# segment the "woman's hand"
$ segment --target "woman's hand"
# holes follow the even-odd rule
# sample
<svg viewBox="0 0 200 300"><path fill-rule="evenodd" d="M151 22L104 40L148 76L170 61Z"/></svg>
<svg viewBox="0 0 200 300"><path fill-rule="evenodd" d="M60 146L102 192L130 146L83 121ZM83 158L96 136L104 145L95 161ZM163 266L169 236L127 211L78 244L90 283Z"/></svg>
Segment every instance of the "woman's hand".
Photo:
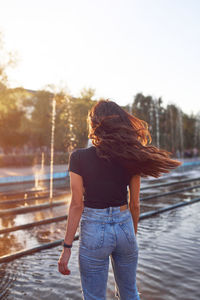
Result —
<svg viewBox="0 0 200 300"><path fill-rule="evenodd" d="M61 274L65 275L69 275L71 272L68 268L68 262L70 258L71 253L71 249L69 248L64 248L62 252L58 261L58 270Z"/></svg>
<svg viewBox="0 0 200 300"><path fill-rule="evenodd" d="M77 230L83 210L84 207L83 202L83 180L81 176L75 173L70 171L70 183L72 196L68 214L66 229L66 231L64 239L65 243L70 244L72 244L74 240L75 234ZM63 250L58 261L58 270L61 274L65 275L69 275L70 274L70 270L68 268L68 262L70 258L71 253L71 249L69 248L63 248Z"/></svg>

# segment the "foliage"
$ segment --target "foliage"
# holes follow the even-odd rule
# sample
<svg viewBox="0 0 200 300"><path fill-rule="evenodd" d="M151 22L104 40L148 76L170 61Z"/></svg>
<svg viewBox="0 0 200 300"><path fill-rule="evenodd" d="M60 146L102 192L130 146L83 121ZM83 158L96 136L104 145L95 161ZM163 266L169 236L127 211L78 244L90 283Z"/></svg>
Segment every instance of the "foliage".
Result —
<svg viewBox="0 0 200 300"><path fill-rule="evenodd" d="M152 96L144 96L141 92L135 96L132 106L132 113L141 119L145 120L149 126L149 130L152 136L152 144L158 146L167 150L176 155L177 151L183 154L184 150L193 148L195 146L200 150L200 142L198 138L195 139L195 124L197 120L197 117L188 115L182 112L181 109L174 104L171 104L164 108L162 98L154 99L153 100Z"/></svg>
<svg viewBox="0 0 200 300"><path fill-rule="evenodd" d="M16 63L16 59L14 54L5 50L2 34L0 34L0 118L0 148L6 153L19 152L31 154L34 149L40 153L45 151L48 158L50 151L52 124L52 102L54 98L56 102L55 127L55 141L54 148L57 153L66 153L76 147L81 148L87 146L88 136L87 116L90 109L96 102L94 99L95 89L83 89L80 94L80 97L73 97L62 89L52 92L53 88L50 85L51 91L44 90L34 91L18 88L12 89L8 87L7 69ZM178 151L183 153L185 149L190 149L194 147L200 148L200 115L188 115L183 113L180 108L173 104L168 105L164 108L162 98L154 99L151 95L145 96L139 92L134 98L131 106L129 105L121 106L128 112L144 120L148 123L150 132L152 137L152 144L170 151L175 155ZM28 161L32 158L27 158Z"/></svg>
<svg viewBox="0 0 200 300"><path fill-rule="evenodd" d="M90 89L87 94L86 90L83 91L80 98L72 98L71 101L71 120L73 131L73 133L75 137L74 146L79 148L84 147L86 147L88 139L88 133L87 118L88 112L95 103L96 102L91 99L94 95L94 90L93 93L91 89Z"/></svg>
<svg viewBox="0 0 200 300"><path fill-rule="evenodd" d="M20 104L21 95L24 93L21 89L10 89L6 88L6 86L1 83L0 96L0 145L4 150L5 153L7 153L14 147L21 147L27 142L28 138L28 133L22 125L26 118L25 113L23 109Z"/></svg>

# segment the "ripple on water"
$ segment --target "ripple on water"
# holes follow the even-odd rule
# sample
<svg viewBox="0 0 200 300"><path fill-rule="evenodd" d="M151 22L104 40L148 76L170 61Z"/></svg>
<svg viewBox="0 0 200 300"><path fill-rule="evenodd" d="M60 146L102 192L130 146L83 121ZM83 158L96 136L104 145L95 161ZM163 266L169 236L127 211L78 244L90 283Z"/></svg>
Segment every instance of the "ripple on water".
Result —
<svg viewBox="0 0 200 300"><path fill-rule="evenodd" d="M200 260L197 258L200 257L199 236L200 226L200 203L197 203L190 206L180 208L175 211L177 212L172 214L168 212L162 215L162 224L159 217L143 220L139 225L138 235L140 247L138 269L138 286L142 295L141 298L147 300L166 300L170 299L181 300L195 300L200 299L199 279L200 265Z"/></svg>
<svg viewBox="0 0 200 300"><path fill-rule="evenodd" d="M139 255L137 279L138 290L141 294L141 300L196 300L200 299L199 279L200 261L200 202L190 206L182 207L172 212L166 212L162 215L147 219L142 220L139 224L137 238L139 249ZM82 299L81 292L80 277L78 269L78 242L74 242L74 245L69 265L71 272L71 276L64 276L59 273L57 269L57 262L61 251L61 247L57 247L39 252L0 266L0 275L1 279L0 288L0 298L8 300L31 300L35 299L40 300L44 299L53 300L65 299L76 300ZM107 300L114 299L114 277L110 263L107 293ZM64 234L64 226L62 231L59 235Z"/></svg>

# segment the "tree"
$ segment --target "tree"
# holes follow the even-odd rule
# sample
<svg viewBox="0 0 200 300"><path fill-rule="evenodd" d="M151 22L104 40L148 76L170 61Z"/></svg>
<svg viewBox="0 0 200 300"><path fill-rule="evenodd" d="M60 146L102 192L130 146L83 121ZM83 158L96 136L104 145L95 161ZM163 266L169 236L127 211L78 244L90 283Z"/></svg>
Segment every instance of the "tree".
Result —
<svg viewBox="0 0 200 300"><path fill-rule="evenodd" d="M23 89L19 88L13 89L8 88L8 79L6 73L8 68L14 65L15 61L13 53L5 51L2 35L0 32L0 55L1 59L0 70L0 145L4 150L5 154L11 151L13 147L20 147L26 142L27 138L26 134L21 128L22 121L25 117L24 111L22 106L20 106L20 100L23 94Z"/></svg>
<svg viewBox="0 0 200 300"><path fill-rule="evenodd" d="M31 121L30 126L31 124L29 139L30 143L33 148L36 148L44 146L50 147L51 127L51 118L52 106L51 108L52 101L52 97L51 93L43 90L40 90L33 94L32 97L29 102L29 106L32 106Z"/></svg>
<svg viewBox="0 0 200 300"><path fill-rule="evenodd" d="M13 147L21 148L25 144L28 139L28 132L23 131L22 124L26 118L25 113L22 107L20 107L18 99L21 98L22 92L19 91L22 89L9 89L1 83L0 96L0 145L4 150L5 154L11 151Z"/></svg>
<svg viewBox="0 0 200 300"><path fill-rule="evenodd" d="M86 147L88 139L88 132L87 119L88 113L92 106L95 105L96 101L91 99L94 95L94 90L90 89L88 90L84 89L81 93L81 97L77 98L72 98L71 101L71 117L72 129L75 139L74 143L74 147Z"/></svg>
<svg viewBox="0 0 200 300"><path fill-rule="evenodd" d="M8 78L6 72L9 67L11 67L15 66L16 62L16 55L12 52L8 52L5 48L3 37L3 35L0 31L0 66L0 89L2 88L1 85L1 84L6 85L7 85L8 81Z"/></svg>

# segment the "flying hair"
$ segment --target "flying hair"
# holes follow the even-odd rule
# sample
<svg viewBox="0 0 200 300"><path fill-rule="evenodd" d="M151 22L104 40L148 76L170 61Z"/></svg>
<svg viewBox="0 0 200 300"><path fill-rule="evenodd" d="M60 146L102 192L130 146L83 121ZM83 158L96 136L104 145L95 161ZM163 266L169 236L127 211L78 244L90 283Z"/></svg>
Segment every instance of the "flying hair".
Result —
<svg viewBox="0 0 200 300"><path fill-rule="evenodd" d="M132 176L137 174L142 177L146 177L150 176L158 178L164 173L169 173L169 172L182 164L181 162L170 158L172 153L160 148L150 145L153 140L149 131L147 122L136 117L127 112L123 109L115 102L108 99L106 100L99 100L91 109L88 113L88 117L87 119L89 132L87 137L91 139L92 143L96 148L96 152L99 157L108 160L108 161L113 160L117 162L125 168L131 177Z"/></svg>

